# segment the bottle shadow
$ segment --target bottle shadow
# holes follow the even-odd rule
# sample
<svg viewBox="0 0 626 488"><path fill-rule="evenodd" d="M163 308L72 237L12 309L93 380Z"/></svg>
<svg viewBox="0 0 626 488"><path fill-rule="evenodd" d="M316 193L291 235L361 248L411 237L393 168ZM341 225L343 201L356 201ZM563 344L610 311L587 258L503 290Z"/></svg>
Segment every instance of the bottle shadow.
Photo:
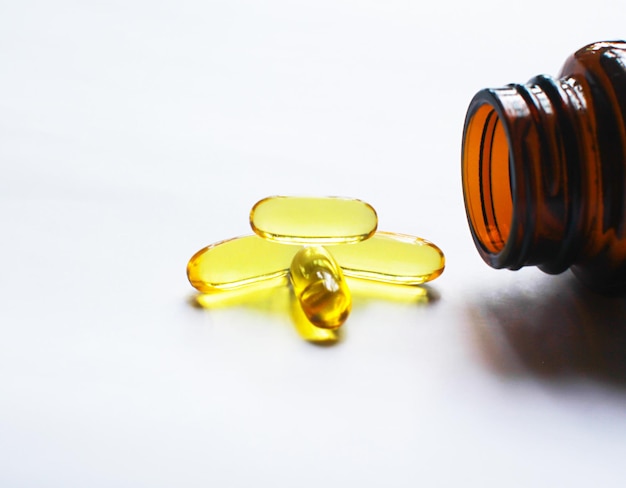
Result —
<svg viewBox="0 0 626 488"><path fill-rule="evenodd" d="M282 284L257 288L246 288L209 294L197 293L189 297L188 303L195 308L209 310L237 306L242 306L264 314L289 316L295 329L302 339L319 346L332 346L344 341L347 324L349 328L349 318L343 326L335 330L318 328L311 323L304 313L291 287ZM439 299L439 294L433 289L427 285L415 286L408 286L381 284L359 280L349 280L349 284L352 295L352 310L365 306L369 303L382 300L405 304L420 306L435 302Z"/></svg>
<svg viewBox="0 0 626 488"><path fill-rule="evenodd" d="M548 381L557 382L583 378L588 378L622 388L626 388L626 295L602 295L591 291L575 279L571 273L555 277L546 276L546 280L539 280L534 288L519 288L495 293L490 297L481 297L480 301L470 306L469 312L479 350L491 369L506 377L529 375Z"/></svg>

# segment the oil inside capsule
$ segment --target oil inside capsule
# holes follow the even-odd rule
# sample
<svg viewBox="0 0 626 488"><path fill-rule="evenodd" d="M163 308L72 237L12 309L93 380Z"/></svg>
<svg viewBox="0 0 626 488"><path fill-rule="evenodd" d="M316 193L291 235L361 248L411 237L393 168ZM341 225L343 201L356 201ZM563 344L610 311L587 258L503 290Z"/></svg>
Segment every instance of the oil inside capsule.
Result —
<svg viewBox="0 0 626 488"><path fill-rule="evenodd" d="M320 345L330 345L335 344L341 340L342 336L342 327L331 329L318 327L311 323L305 314L299 301L292 292L289 309L291 319L297 333L308 342Z"/></svg>
<svg viewBox="0 0 626 488"><path fill-rule="evenodd" d="M320 246L308 246L300 249L295 255L291 264L289 276L296 296L305 315L312 324L318 327L328 329L334 329L342 325L349 315L351 307L351 295L340 267L327 250Z"/></svg>
<svg viewBox="0 0 626 488"><path fill-rule="evenodd" d="M187 276L192 286L203 293L212 293L249 287L256 287L275 286L288 281L287 275L290 264L297 249L293 246L265 240L255 235L251 235L218 242L198 251L190 260L187 266Z"/></svg>
<svg viewBox="0 0 626 488"><path fill-rule="evenodd" d="M368 240L350 245L332 247L332 254L341 267L346 277L355 278L385 283L405 285L417 285L435 279L443 272L445 265L445 259L441 250L433 243L415 236L386 232L378 232Z"/></svg>
<svg viewBox="0 0 626 488"><path fill-rule="evenodd" d="M368 203L355 199L335 197L298 197L276 196L262 199L253 206L250 215L250 223L253 230L259 236L269 240L295 244L316 244L320 245L331 244L354 243L367 239L373 235L377 228L378 220L375 210Z"/></svg>
<svg viewBox="0 0 626 488"><path fill-rule="evenodd" d="M258 287L273 286L287 282L287 277L294 255L298 252L295 246L269 241L254 235L249 235L215 243L197 252L190 260L187 267L187 274L191 285L203 293L211 293L248 287ZM346 277L385 283L404 285L416 285L435 279L444 271L445 259L440 249L432 243L418 237L386 232L378 232L368 240L359 243L332 247L332 257L338 263Z"/></svg>

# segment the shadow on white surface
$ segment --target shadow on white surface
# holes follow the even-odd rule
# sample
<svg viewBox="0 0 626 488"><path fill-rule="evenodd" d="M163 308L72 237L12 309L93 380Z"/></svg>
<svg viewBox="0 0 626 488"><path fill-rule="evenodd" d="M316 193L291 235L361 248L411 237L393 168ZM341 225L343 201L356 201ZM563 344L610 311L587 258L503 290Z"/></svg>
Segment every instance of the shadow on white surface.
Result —
<svg viewBox="0 0 626 488"><path fill-rule="evenodd" d="M469 312L480 352L490 368L505 377L530 375L535 378L551 382L565 382L578 379L589 379L626 390L626 296L596 294L583 286L570 274L540 281L535 289L510 289L471 305Z"/></svg>
<svg viewBox="0 0 626 488"><path fill-rule="evenodd" d="M189 297L189 303L192 307L209 311L229 307L244 307L263 314L289 316L293 325L301 338L311 343L322 346L331 346L340 343L344 338L343 327L333 330L319 328L310 323L299 304L291 288L285 285L251 289L242 289L212 294L197 293ZM415 286L393 285L350 279L350 288L353 298L353 310L364 307L373 302L384 300L414 306L423 306L434 303L440 299L438 292L429 285Z"/></svg>

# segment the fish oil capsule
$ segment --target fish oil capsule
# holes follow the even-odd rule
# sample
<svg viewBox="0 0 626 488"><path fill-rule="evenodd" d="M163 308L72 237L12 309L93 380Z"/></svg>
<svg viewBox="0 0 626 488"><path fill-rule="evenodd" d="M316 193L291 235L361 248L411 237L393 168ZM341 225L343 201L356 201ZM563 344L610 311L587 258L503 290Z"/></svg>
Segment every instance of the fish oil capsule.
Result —
<svg viewBox="0 0 626 488"><path fill-rule="evenodd" d="M353 243L368 239L376 231L378 220L377 215L372 206L361 200L337 197L297 197L276 196L263 199L255 204L250 213L250 223L253 230L259 236L269 240L295 244L330 244Z"/></svg>
<svg viewBox="0 0 626 488"><path fill-rule="evenodd" d="M333 256L342 269L346 277L368 280L385 283L405 285L417 285L435 279L443 272L445 265L445 259L441 250L431 242L414 236L387 232L377 232L374 236L367 240L355 244L343 246L334 246L332 250Z"/></svg>
<svg viewBox="0 0 626 488"><path fill-rule="evenodd" d="M211 293L242 288L247 286L262 287L276 285L287 282L287 276L297 248L287 244L283 244L262 239L255 235L249 235L215 243L197 252L190 260L187 267L187 273L190 284L203 293ZM416 285L435 279L443 272L445 264L444 255L438 247L426 240L417 237L386 232L376 232L374 236L367 240L356 244L333 246L333 257L342 269L346 277L385 283L404 285Z"/></svg>
<svg viewBox="0 0 626 488"><path fill-rule="evenodd" d="M289 266L296 251L295 246L268 241L254 235L250 235L222 241L211 245L197 252L190 260L187 266L187 275L192 286L203 293L211 293L248 287L261 287L277 285L281 283L286 284Z"/></svg>
<svg viewBox="0 0 626 488"><path fill-rule="evenodd" d="M308 246L300 249L293 258L290 268L289 276L296 296L305 315L312 324L318 327L328 329L335 329L342 325L347 318L351 309L351 295L346 283L341 269L330 253L324 248L320 246Z"/></svg>

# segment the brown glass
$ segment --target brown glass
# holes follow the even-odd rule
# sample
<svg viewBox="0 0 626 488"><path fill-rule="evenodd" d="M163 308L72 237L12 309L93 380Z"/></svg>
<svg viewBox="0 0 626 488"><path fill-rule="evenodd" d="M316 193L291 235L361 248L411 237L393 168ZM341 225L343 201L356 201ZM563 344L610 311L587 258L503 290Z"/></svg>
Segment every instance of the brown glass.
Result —
<svg viewBox="0 0 626 488"><path fill-rule="evenodd" d="M525 84L512 84L504 88L480 90L470 103L465 122L462 157L463 190L467 215L473 239L482 258L492 267L516 269L534 265L549 273L555 274L571 268L580 279L593 287L605 289L626 287L626 41L594 43L579 50L567 60L558 77L537 76Z"/></svg>

